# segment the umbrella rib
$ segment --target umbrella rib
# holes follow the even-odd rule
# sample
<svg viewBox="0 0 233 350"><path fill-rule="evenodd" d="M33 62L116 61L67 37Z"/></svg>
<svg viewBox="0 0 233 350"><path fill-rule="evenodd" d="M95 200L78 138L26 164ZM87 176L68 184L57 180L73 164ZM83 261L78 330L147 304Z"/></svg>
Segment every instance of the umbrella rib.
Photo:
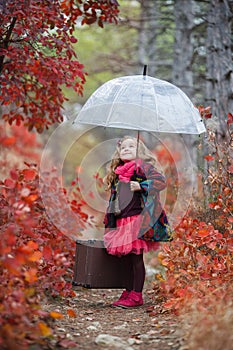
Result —
<svg viewBox="0 0 233 350"><path fill-rule="evenodd" d="M121 92L124 87L125 86L121 86L121 87L117 93L115 97L113 102L112 102L110 110L106 121L106 126L108 126L108 123L114 106L114 101L117 99Z"/></svg>
<svg viewBox="0 0 233 350"><path fill-rule="evenodd" d="M158 106L156 97L155 90L153 94L154 97L155 105L156 116L158 128L158 132L160 132L159 124L158 111ZM153 91L154 89L154 87L152 84L153 88Z"/></svg>

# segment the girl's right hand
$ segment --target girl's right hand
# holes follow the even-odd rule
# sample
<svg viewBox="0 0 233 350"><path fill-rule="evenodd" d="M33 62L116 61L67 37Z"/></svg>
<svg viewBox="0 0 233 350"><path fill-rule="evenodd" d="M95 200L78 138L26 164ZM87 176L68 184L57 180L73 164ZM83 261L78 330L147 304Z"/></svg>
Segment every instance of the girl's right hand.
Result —
<svg viewBox="0 0 233 350"><path fill-rule="evenodd" d="M137 191L141 190L141 186L140 186L139 182L135 181L130 181L130 190L133 191Z"/></svg>

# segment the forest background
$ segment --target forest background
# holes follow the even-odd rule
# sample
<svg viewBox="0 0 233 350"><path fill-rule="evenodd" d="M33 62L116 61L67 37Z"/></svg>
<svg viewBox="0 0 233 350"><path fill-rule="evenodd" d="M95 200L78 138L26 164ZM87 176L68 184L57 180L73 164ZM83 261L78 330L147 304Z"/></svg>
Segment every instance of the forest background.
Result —
<svg viewBox="0 0 233 350"><path fill-rule="evenodd" d="M75 244L74 240L56 227L48 218L40 195L38 170L41 155L46 143L64 118L72 121L78 110L96 88L109 79L123 75L141 74L144 63L148 65L148 74L157 78L169 81L182 89L198 107L208 130L206 137L184 139L195 163L197 186L194 199L181 223L176 229L173 242L162 247L158 257L162 267L161 274L155 276L154 287L155 293L159 293L164 308L178 314L185 314L185 322L190 324L189 341L193 348L214 349L230 348L233 322L232 293L232 254L233 250L232 225L232 180L233 166L232 162L233 84L232 55L233 1L149 1L63 1L39 2L25 1L0 1L1 27L0 49L1 105L0 143L1 149L1 180L0 207L1 241L0 246L1 290L0 343L3 349L18 348L23 349L34 343L47 344L53 332L50 320L62 316L55 313L45 313L40 306L47 295L63 297L74 295L71 284ZM64 170L66 186L71 182L72 192L62 187L55 170L51 170L43 190L50 194L51 202L66 193L68 202L80 223L80 228L88 219L84 204L80 199L75 173L78 164L77 153L82 158L83 154L99 141L100 134L95 140L89 135L82 144L74 145L67 156ZM176 159L172 159L165 149L157 149L157 154L165 170L170 186L176 184ZM56 153L62 152L68 135L57 144ZM62 217L63 208L58 205L57 215ZM70 316L74 315L73 310L69 310Z"/></svg>

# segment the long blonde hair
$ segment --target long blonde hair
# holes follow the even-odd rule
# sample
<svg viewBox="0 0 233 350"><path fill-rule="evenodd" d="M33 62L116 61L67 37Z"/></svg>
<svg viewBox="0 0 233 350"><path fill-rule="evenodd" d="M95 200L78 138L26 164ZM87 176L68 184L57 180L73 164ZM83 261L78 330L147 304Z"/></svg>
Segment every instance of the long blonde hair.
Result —
<svg viewBox="0 0 233 350"><path fill-rule="evenodd" d="M106 190L109 190L111 187L111 185L115 180L117 176L114 171L117 167L118 166L124 164L124 163L120 158L120 153L121 145L125 140L130 139L134 140L136 144L136 146L138 141L137 152L137 157L142 160L153 165L155 167L157 162L156 158L153 154L145 145L140 139L126 135L121 139L118 141L116 149L112 157L112 159L110 163L107 168L107 173L104 179L104 183L107 185Z"/></svg>

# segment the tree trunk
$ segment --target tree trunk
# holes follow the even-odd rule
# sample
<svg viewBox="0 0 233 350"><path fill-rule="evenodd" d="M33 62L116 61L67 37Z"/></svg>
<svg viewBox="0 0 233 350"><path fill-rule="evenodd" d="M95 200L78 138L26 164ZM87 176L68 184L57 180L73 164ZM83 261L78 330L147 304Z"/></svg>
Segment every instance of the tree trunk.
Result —
<svg viewBox="0 0 233 350"><path fill-rule="evenodd" d="M174 47L173 66L172 83L182 89L188 96L192 100L194 92L193 85L193 67L192 67L194 51L194 3L192 0L188 1L184 0L176 0L174 5L175 23L175 38ZM194 145L196 141L196 137L192 135L183 135L183 141L188 148L191 159L192 159L193 169L196 170L197 164L197 151ZM190 179L194 187L193 189L196 193L198 189L196 178L196 171L192 171L194 172L190 172Z"/></svg>
<svg viewBox="0 0 233 350"><path fill-rule="evenodd" d="M138 40L139 41L138 46L138 61L142 68L146 64L149 66L148 73L151 76L155 77L156 73L156 59L155 61L156 53L156 47L157 25L158 1L144 0L140 1L141 5L141 9L140 28Z"/></svg>
<svg viewBox="0 0 233 350"><path fill-rule="evenodd" d="M174 5L175 21L175 39L174 50L173 73L173 83L179 87L191 98L193 95L193 74L192 65L194 49L194 36L193 32L194 24L194 5L192 0L188 1L184 0L176 0Z"/></svg>
<svg viewBox="0 0 233 350"><path fill-rule="evenodd" d="M206 98L207 104L211 106L213 115L218 119L218 133L223 139L226 135L226 117L228 113L233 111L233 81L232 50L232 40L231 42L232 30L233 6L232 1L226 0L210 0L208 16L207 41L207 71Z"/></svg>

